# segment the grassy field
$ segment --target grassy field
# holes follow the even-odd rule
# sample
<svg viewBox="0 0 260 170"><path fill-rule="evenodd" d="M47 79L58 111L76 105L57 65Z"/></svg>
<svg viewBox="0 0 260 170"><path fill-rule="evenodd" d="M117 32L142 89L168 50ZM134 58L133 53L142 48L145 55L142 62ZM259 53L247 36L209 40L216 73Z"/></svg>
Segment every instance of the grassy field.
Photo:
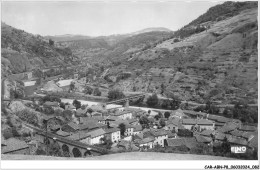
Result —
<svg viewBox="0 0 260 170"><path fill-rule="evenodd" d="M2 154L1 157L2 160L232 160L232 158L221 157L215 156L202 155L184 154L164 153L143 152L132 152L130 153L122 153L106 155L93 157L79 158L72 158L58 157L44 156L24 155L14 155Z"/></svg>

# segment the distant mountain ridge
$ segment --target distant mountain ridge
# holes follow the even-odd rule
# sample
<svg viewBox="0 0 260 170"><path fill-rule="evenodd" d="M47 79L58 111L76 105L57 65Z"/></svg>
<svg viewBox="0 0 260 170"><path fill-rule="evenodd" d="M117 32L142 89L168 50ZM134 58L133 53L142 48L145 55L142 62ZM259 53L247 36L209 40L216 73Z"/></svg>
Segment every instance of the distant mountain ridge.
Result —
<svg viewBox="0 0 260 170"><path fill-rule="evenodd" d="M129 33L130 35L134 35L150 32L160 32L158 31L165 32L171 32L173 31L167 28L161 27L153 27L151 28L146 28L139 31L133 32L134 33Z"/></svg>
<svg viewBox="0 0 260 170"><path fill-rule="evenodd" d="M67 41L83 40L86 39L99 39L103 38L108 39L113 39L118 38L120 39L135 35L142 34L142 33L155 32L171 32L173 31L167 28L161 27L153 27L151 28L147 28L137 31L131 33L121 34L112 35L104 36L95 36L79 35L69 34L59 35L49 36L51 35L45 36L43 36L47 39L51 39L58 42Z"/></svg>

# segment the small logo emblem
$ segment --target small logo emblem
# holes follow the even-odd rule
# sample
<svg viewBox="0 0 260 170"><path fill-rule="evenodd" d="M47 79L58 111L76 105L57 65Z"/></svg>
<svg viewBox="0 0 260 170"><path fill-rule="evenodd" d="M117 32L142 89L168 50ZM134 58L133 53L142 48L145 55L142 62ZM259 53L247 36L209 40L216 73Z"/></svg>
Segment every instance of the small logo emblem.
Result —
<svg viewBox="0 0 260 170"><path fill-rule="evenodd" d="M246 147L244 146L231 146L231 152L234 153L245 153L246 151Z"/></svg>

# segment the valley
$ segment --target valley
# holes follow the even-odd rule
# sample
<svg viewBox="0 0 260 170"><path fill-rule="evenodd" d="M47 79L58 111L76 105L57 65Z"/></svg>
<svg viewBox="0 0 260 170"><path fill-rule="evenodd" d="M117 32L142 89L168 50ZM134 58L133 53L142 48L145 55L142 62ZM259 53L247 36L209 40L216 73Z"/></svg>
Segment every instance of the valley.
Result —
<svg viewBox="0 0 260 170"><path fill-rule="evenodd" d="M195 159L193 154L201 155L201 159L244 159L256 160L258 151L258 23L258 2L225 2L208 9L207 12L177 30L172 30L162 27L153 27L130 33L105 36L91 36L76 34L69 34L53 36L47 36L35 35L13 27L1 21L1 95L2 100L1 123L1 141L3 149L4 158L9 160L9 154L41 155L57 157L82 157L88 159L115 159L118 154L125 155L125 159L132 159L136 156L148 159L154 156L143 157L147 152L165 154L164 159ZM232 153L230 149L234 145L244 146L248 149L245 154L237 155ZM16 150L7 144L14 144L21 147ZM49 159L48 157L38 156L39 159ZM34 159L25 155L24 159ZM159 159L160 155L154 158Z"/></svg>

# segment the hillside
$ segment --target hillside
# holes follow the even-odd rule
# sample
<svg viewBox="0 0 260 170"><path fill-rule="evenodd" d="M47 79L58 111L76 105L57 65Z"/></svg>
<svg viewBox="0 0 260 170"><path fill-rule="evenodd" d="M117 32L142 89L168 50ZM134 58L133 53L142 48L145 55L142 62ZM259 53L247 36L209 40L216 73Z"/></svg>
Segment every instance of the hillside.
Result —
<svg viewBox="0 0 260 170"><path fill-rule="evenodd" d="M48 36L43 37L46 39L52 39L54 41L59 42L64 41L68 41L79 40L92 38L90 36L78 35L64 34L66 35L62 35Z"/></svg>
<svg viewBox="0 0 260 170"><path fill-rule="evenodd" d="M70 49L66 48L60 48L55 45L50 43L49 41L38 35L34 35L18 29L12 27L2 22L1 25L1 35L2 33L1 42L1 56L2 76L6 76L6 75L19 73L28 71L34 68L55 66L76 63L77 58L71 53Z"/></svg>
<svg viewBox="0 0 260 170"><path fill-rule="evenodd" d="M241 3L243 4L230 16L217 21L213 16L212 20L205 19L199 19L184 27L187 31L181 31L182 36L180 38L180 31L175 32L173 38L168 39L150 46L149 48L138 50L132 50L128 57L121 56L119 64L115 65L108 71L107 80L114 83L114 87L119 88L125 91L133 91L154 92L168 96L174 95L183 100L190 100L203 103L209 99L219 101L223 103L231 103L237 100L243 99L250 103L257 103L257 72L258 68L257 63L258 59L257 44L258 27L257 16L257 7L254 2ZM127 72L130 76L121 78L123 72ZM222 6L227 6L225 2ZM232 6L237 6L235 2ZM208 15L209 10L204 16Z"/></svg>
<svg viewBox="0 0 260 170"><path fill-rule="evenodd" d="M169 39L174 33L167 31L162 31L167 29L163 29L156 31L151 31L157 29L147 29L141 31L137 33L122 35L118 35L104 36L86 39L67 41L58 42L59 46L66 48L70 48L73 54L79 57L87 63L93 63L91 64L98 63L107 66L115 62L119 62L121 60L129 57L132 53L146 49L155 44L161 42L166 39Z"/></svg>

